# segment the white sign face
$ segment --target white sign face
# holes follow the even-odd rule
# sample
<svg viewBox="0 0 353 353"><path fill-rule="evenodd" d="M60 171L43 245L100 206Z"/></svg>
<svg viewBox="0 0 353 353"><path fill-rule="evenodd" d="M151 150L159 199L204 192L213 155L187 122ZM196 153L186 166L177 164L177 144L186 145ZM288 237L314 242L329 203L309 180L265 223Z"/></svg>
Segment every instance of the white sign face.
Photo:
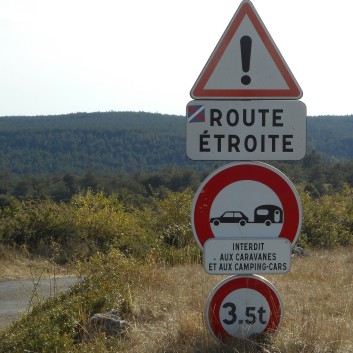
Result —
<svg viewBox="0 0 353 353"><path fill-rule="evenodd" d="M257 100L239 101L221 100L217 101L207 100L196 100L188 103L187 110L186 152L188 157L193 160L299 160L305 157L306 150L306 105L300 101L278 100Z"/></svg>
<svg viewBox="0 0 353 353"><path fill-rule="evenodd" d="M283 307L282 302L276 289L271 283L264 278L256 275L249 275L245 276L235 276L229 277L218 284L209 296L205 312L206 322L211 333L214 337L222 342L227 344L229 340L236 338L245 338L254 334L258 334L263 332L274 333L279 329L283 318Z"/></svg>
<svg viewBox="0 0 353 353"><path fill-rule="evenodd" d="M270 308L268 302L262 294L252 289L242 288L227 295L222 302L221 306L220 315L221 322L224 329L228 334L237 338L241 338L251 336L251 335L263 332L270 318ZM235 316L231 315L234 308L236 311L237 319L233 323ZM250 306L249 303L254 303L255 306Z"/></svg>
<svg viewBox="0 0 353 353"><path fill-rule="evenodd" d="M291 244L286 238L252 239L247 238L234 240L226 239L210 239L205 242L204 249L204 268L207 273L216 275L239 274L269 274L273 273L278 274L290 272L291 262Z"/></svg>

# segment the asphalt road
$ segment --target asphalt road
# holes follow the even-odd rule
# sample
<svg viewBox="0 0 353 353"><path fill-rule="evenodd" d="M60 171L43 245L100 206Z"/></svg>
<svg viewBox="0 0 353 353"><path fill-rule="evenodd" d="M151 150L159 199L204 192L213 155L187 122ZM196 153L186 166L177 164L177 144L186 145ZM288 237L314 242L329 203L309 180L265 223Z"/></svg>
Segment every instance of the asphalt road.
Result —
<svg viewBox="0 0 353 353"><path fill-rule="evenodd" d="M0 330L12 322L19 318L21 314L27 312L30 303L35 303L44 298L55 295L68 289L77 282L77 277L62 277L64 278L49 279L41 280L38 284L38 280L20 280L0 281Z"/></svg>

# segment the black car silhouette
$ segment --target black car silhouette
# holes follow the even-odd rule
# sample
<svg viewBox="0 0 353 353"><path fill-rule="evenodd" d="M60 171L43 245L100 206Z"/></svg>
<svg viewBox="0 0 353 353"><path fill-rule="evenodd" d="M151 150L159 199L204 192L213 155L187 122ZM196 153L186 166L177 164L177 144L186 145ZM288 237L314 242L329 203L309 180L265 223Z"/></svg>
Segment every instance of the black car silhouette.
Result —
<svg viewBox="0 0 353 353"><path fill-rule="evenodd" d="M243 213L239 211L226 211L219 217L214 217L210 219L210 223L212 223L216 226L217 226L221 223L239 223L240 226L244 226L248 221L248 217Z"/></svg>

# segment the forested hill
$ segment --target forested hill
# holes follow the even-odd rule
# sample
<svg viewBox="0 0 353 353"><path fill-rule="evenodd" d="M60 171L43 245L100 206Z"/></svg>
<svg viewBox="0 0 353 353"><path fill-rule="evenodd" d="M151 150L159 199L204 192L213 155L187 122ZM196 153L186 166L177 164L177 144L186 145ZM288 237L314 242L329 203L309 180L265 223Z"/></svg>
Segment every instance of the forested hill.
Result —
<svg viewBox="0 0 353 353"><path fill-rule="evenodd" d="M185 166L188 162L185 153L185 121L183 117L137 112L108 112L104 113L80 113L56 116L16 117L0 117L0 169L6 169L15 174L63 173L68 172L82 173L90 169L100 172L123 171L129 172L142 170L151 171L169 165Z"/></svg>
<svg viewBox="0 0 353 353"><path fill-rule="evenodd" d="M344 116L326 116L308 117L307 129L308 134L307 138L308 146L308 151L313 150L313 149L320 153L324 159L344 161L345 160L353 160L353 115L348 115Z"/></svg>
<svg viewBox="0 0 353 353"><path fill-rule="evenodd" d="M185 117L181 116L156 114L141 112L98 112L96 113L80 113L52 116L20 117L0 117L0 170L6 170L18 175L29 174L40 174L73 172L82 173L92 168L96 173L119 171L131 172L142 171L156 171L168 166L200 168L211 163L190 161L186 156L185 136L186 130ZM315 150L324 158L336 161L353 159L353 116L320 116L308 118L308 151Z"/></svg>

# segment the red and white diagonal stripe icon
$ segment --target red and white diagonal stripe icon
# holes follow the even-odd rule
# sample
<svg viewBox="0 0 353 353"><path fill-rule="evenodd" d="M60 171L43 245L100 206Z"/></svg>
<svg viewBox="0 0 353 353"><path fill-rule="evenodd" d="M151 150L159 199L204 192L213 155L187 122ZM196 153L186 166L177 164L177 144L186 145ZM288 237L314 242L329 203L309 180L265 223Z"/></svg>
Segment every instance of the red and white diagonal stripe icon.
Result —
<svg viewBox="0 0 353 353"><path fill-rule="evenodd" d="M189 105L187 108L187 114L188 122L193 122L191 123L198 122L205 122L205 109L204 105Z"/></svg>

